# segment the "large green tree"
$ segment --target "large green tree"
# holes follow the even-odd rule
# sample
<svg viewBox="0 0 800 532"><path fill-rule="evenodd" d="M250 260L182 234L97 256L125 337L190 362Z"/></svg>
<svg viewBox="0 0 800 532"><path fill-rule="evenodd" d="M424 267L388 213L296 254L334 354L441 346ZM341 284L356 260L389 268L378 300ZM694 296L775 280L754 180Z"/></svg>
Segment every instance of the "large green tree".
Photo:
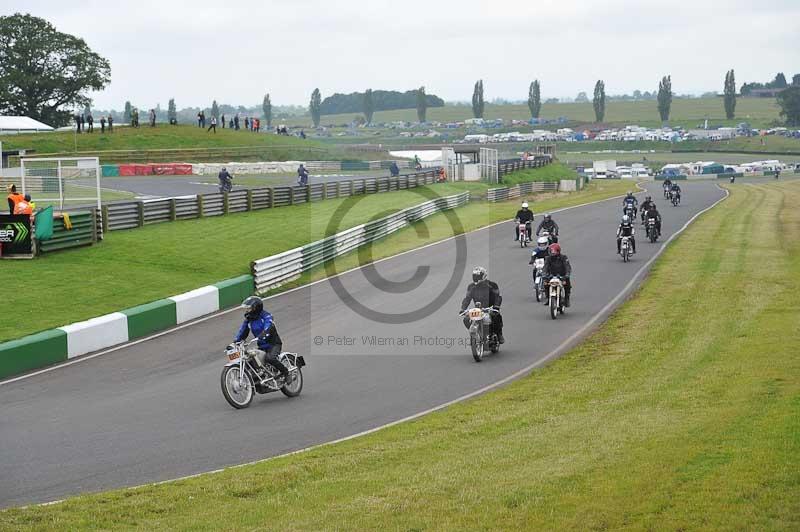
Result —
<svg viewBox="0 0 800 532"><path fill-rule="evenodd" d="M483 84L482 80L478 80L475 84L472 99L472 106L473 114L475 118L483 118L485 104L484 99L484 93Z"/></svg>
<svg viewBox="0 0 800 532"><path fill-rule="evenodd" d="M783 72L777 73L775 78L771 84L773 88L786 88L788 85L786 78Z"/></svg>
<svg viewBox="0 0 800 532"><path fill-rule="evenodd" d="M270 95L268 92L264 97L262 104L262 111L265 119L267 123L267 127L271 127L272 120L273 116L272 115L272 107Z"/></svg>
<svg viewBox="0 0 800 532"><path fill-rule="evenodd" d="M426 116L428 104L427 99L426 90L424 86L421 86L416 92L416 108L418 120L421 124L422 123L426 122Z"/></svg>
<svg viewBox="0 0 800 532"><path fill-rule="evenodd" d="M321 94L318 88L315 88L312 93L309 106L309 110L313 121L314 127L319 127L320 122L321 118Z"/></svg>
<svg viewBox="0 0 800 532"><path fill-rule="evenodd" d="M598 80L595 85L593 99L593 106L597 123L598 122L603 122L605 114L605 110L606 98L604 82L603 80Z"/></svg>
<svg viewBox="0 0 800 532"><path fill-rule="evenodd" d="M365 119L367 124L371 124L375 110L372 91L371 89L367 89L364 94L364 98L363 109Z"/></svg>
<svg viewBox="0 0 800 532"><path fill-rule="evenodd" d="M668 121L669 119L673 93L672 94L671 77L668 75L663 77L659 84L657 99L658 105L658 109L662 122Z"/></svg>
<svg viewBox="0 0 800 532"><path fill-rule="evenodd" d="M528 101L528 105L532 118L539 118L540 113L541 109L541 104L540 83L538 79L532 82L529 87Z"/></svg>
<svg viewBox="0 0 800 532"><path fill-rule="evenodd" d="M123 117L123 122L126 123L130 123L132 115L132 106L130 102L131 101L126 101L124 106Z"/></svg>
<svg viewBox="0 0 800 532"><path fill-rule="evenodd" d="M90 49L82 39L59 31L46 20L26 14L18 14L0 17L0 114L28 116L53 126L63 126L69 122L71 113L63 108L81 108L91 103L87 92L101 90L109 83L111 69L108 61Z"/></svg>
<svg viewBox="0 0 800 532"><path fill-rule="evenodd" d="M732 69L726 73L724 85L724 106L727 119L732 119L735 117L736 99L736 88L734 70Z"/></svg>
<svg viewBox="0 0 800 532"><path fill-rule="evenodd" d="M781 91L777 96L777 102L780 108L780 114L784 119L787 126L793 127L800 126L800 86L792 86Z"/></svg>

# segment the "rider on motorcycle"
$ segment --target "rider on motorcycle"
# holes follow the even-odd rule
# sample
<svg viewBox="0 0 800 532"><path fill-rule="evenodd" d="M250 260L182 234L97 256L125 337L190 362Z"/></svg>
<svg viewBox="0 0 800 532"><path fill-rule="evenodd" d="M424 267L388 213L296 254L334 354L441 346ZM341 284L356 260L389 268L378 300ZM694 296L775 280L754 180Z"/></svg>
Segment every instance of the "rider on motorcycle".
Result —
<svg viewBox="0 0 800 532"><path fill-rule="evenodd" d="M553 242L557 242L557 237L559 232L559 228L556 222L554 221L549 213L544 215L543 219L538 226L536 231L536 235L539 236L542 231L547 231L551 237Z"/></svg>
<svg viewBox="0 0 800 532"><path fill-rule="evenodd" d="M527 202L522 202L521 209L516 212L515 219L517 220L517 224L515 224L515 241L519 241L519 227L518 223L524 222L526 226L528 239L530 239L532 230L531 223L534 219L534 215L532 211L528 208L529 206Z"/></svg>
<svg viewBox="0 0 800 532"><path fill-rule="evenodd" d="M218 178L220 185L220 191L229 190L232 188L232 180L233 178L224 166L219 173Z"/></svg>
<svg viewBox="0 0 800 532"><path fill-rule="evenodd" d="M529 265L533 265L537 259L546 259L549 255L549 241L548 237L542 236L537 239L537 246L533 249L529 263ZM536 270L534 269L532 273L534 280L536 276Z"/></svg>
<svg viewBox="0 0 800 532"><path fill-rule="evenodd" d="M654 202L650 208L647 213L647 219L656 219L655 225L655 229L658 236L661 236L661 216L657 209L657 208Z"/></svg>
<svg viewBox="0 0 800 532"><path fill-rule="evenodd" d="M545 260L543 275L545 282L549 282L552 277L557 276L563 278L565 294L564 307L570 307L571 282L570 278L571 274L571 265L567 256L561 253L561 247L559 243L550 244L549 250L549 254Z"/></svg>
<svg viewBox="0 0 800 532"><path fill-rule="evenodd" d="M629 207L633 208L633 216L635 217L637 213L638 209L638 200L631 191L628 191L623 201L623 214L625 213L625 209Z"/></svg>
<svg viewBox="0 0 800 532"><path fill-rule="evenodd" d="M236 342L244 340L250 332L258 339L257 346L265 352L264 362L269 364L279 371L285 382L289 382L289 371L277 358L282 349L282 342L275 325L272 315L263 309L263 300L257 296L250 296L243 301L242 306L244 310L244 320L235 338Z"/></svg>
<svg viewBox="0 0 800 532"><path fill-rule="evenodd" d="M471 302L480 303L483 309L493 306L498 311L491 314L491 325L493 332L497 335L498 341L502 345L505 341L502 333L503 327L503 321L500 312L500 308L502 301L498 285L488 279L486 269L480 266L473 268L472 274L473 282L468 285L465 298L462 301L460 313L465 311L469 306ZM464 325L469 329L470 325L470 320L468 316L464 316Z"/></svg>
<svg viewBox="0 0 800 532"><path fill-rule="evenodd" d="M644 224L646 214L649 209L655 208L655 203L652 199L652 197L648 195L645 200L641 205L641 219Z"/></svg>
<svg viewBox="0 0 800 532"><path fill-rule="evenodd" d="M636 247L634 235L635 231L631 219L628 215L624 215L618 228L617 233L617 246L618 254L621 253L621 245L622 237L626 236L630 237L631 248L633 253L636 254Z"/></svg>
<svg viewBox="0 0 800 532"><path fill-rule="evenodd" d="M681 189L678 183L674 182L671 186L670 188L670 192L677 195L678 200L680 201L681 195Z"/></svg>

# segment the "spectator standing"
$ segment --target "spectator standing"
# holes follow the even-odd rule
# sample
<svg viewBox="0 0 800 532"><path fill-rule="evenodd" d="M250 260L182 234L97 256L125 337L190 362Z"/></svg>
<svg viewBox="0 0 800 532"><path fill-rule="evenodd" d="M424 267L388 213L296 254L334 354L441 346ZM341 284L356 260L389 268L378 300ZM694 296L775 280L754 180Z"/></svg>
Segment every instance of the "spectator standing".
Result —
<svg viewBox="0 0 800 532"><path fill-rule="evenodd" d="M197 116L198 126L199 128L203 127L202 124L202 112L198 112Z"/></svg>
<svg viewBox="0 0 800 532"><path fill-rule="evenodd" d="M245 116L244 125L245 130L248 130L249 128L249 118Z"/></svg>
<svg viewBox="0 0 800 532"><path fill-rule="evenodd" d="M212 130L213 128L213 130L216 135L216 129L217 121L216 117L212 116L210 121L210 125L207 131L207 132Z"/></svg>
<svg viewBox="0 0 800 532"><path fill-rule="evenodd" d="M108 123L109 133L112 133L113 131L113 118L110 114L108 117Z"/></svg>
<svg viewBox="0 0 800 532"><path fill-rule="evenodd" d="M80 126L79 130L82 132L84 132L86 131L85 126L85 117L82 113L79 118L80 122Z"/></svg>
<svg viewBox="0 0 800 532"><path fill-rule="evenodd" d="M151 109L149 114L150 122L150 127L155 127L156 121L156 113L154 109Z"/></svg>
<svg viewBox="0 0 800 532"><path fill-rule="evenodd" d="M94 120L92 114L90 113L87 118L88 128L88 132L91 133L93 132L93 126Z"/></svg>
<svg viewBox="0 0 800 532"><path fill-rule="evenodd" d="M305 135L304 130L301 130L300 133L300 138L302 139L306 139L306 133Z"/></svg>
<svg viewBox="0 0 800 532"><path fill-rule="evenodd" d="M223 114L221 117L221 123L222 129L225 129L225 123L226 123L225 119L225 115Z"/></svg>
<svg viewBox="0 0 800 532"><path fill-rule="evenodd" d="M101 126L101 134L104 134L105 132L106 119L105 116L101 116L100 122Z"/></svg>
<svg viewBox="0 0 800 532"><path fill-rule="evenodd" d="M12 184L7 187L8 194L7 198L7 202L9 209L9 214L14 214L17 203L18 203L24 199L23 195L17 192L16 185Z"/></svg>
<svg viewBox="0 0 800 532"><path fill-rule="evenodd" d="M229 121L229 129L234 129L234 121L235 120L231 119Z"/></svg>
<svg viewBox="0 0 800 532"><path fill-rule="evenodd" d="M234 118L234 129L238 131L240 128L239 116L237 113Z"/></svg>
<svg viewBox="0 0 800 532"><path fill-rule="evenodd" d="M390 175L391 177L395 177L399 176L399 168L396 162L394 161L393 160L389 168L390 170Z"/></svg>

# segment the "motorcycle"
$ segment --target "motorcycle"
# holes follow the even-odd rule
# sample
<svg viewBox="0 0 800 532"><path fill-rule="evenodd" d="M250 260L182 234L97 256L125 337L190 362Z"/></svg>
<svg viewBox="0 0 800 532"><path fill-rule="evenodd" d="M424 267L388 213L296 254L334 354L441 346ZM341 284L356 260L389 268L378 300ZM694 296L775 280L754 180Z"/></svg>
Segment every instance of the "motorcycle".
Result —
<svg viewBox="0 0 800 532"><path fill-rule="evenodd" d="M554 276L548 281L549 293L549 308L551 319L555 320L559 314L564 314L564 303L565 293L564 282L559 276Z"/></svg>
<svg viewBox="0 0 800 532"><path fill-rule="evenodd" d="M680 202L680 196L677 192L673 191L670 191L670 199L671 203L673 206L677 206Z"/></svg>
<svg viewBox="0 0 800 532"><path fill-rule="evenodd" d="M655 243L659 237L658 232L656 228L656 218L647 218L646 233L648 238L651 243Z"/></svg>
<svg viewBox="0 0 800 532"><path fill-rule="evenodd" d="M475 307L465 310L458 315L462 316L467 315L471 323L469 329L471 350L473 357L476 362L481 362L487 348L493 353L497 353L500 345L496 334L491 333L491 314L499 311L494 307L482 308L481 303L476 303Z"/></svg>
<svg viewBox="0 0 800 532"><path fill-rule="evenodd" d="M630 236L621 236L620 253L623 259L623 262L627 262L630 260L631 252Z"/></svg>
<svg viewBox="0 0 800 532"><path fill-rule="evenodd" d="M548 245L559 242L558 241L558 235L551 235L549 231L543 229L535 236L540 237L544 237L548 238Z"/></svg>
<svg viewBox="0 0 800 532"><path fill-rule="evenodd" d="M228 193L232 191L232 182L230 181L226 181L226 182L219 185L219 192L222 193Z"/></svg>
<svg viewBox="0 0 800 532"><path fill-rule="evenodd" d="M670 197L670 188L667 186L665 186L664 185L663 190L664 199L669 199Z"/></svg>
<svg viewBox="0 0 800 532"><path fill-rule="evenodd" d="M530 241L528 234L528 226L526 222L518 222L518 230L519 236L518 238L521 248L526 247Z"/></svg>
<svg viewBox="0 0 800 532"><path fill-rule="evenodd" d="M256 393L264 394L279 391L288 397L296 397L301 393L303 385L303 377L301 369L305 364L303 356L289 352L283 352L278 355L278 360L289 370L289 381L285 382L276 368L264 361L265 352L252 344L256 343L258 339L253 339L249 343L245 341L235 342L227 346L225 353L228 361L224 367L221 376L221 384L223 396L231 406L237 409L247 408L251 403Z"/></svg>
<svg viewBox="0 0 800 532"><path fill-rule="evenodd" d="M636 210L634 206L630 204L626 204L623 210L623 214L629 216L632 221L635 221L635 218Z"/></svg>
<svg viewBox="0 0 800 532"><path fill-rule="evenodd" d="M543 258L536 258L534 261L533 277L534 283L534 291L537 302L541 302L544 295L543 271L545 259Z"/></svg>

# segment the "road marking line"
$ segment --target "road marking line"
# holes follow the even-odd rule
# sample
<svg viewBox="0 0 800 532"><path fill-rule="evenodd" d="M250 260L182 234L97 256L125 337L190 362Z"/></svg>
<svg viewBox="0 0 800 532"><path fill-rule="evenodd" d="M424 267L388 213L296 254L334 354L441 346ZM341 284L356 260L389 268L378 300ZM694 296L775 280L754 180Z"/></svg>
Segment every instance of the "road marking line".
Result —
<svg viewBox="0 0 800 532"><path fill-rule="evenodd" d="M592 328L603 315L610 311L619 300L630 292L639 277L661 255L668 245L686 229L697 218L715 207L730 196L730 191L716 184L717 188L725 192L725 195L690 218L682 227L663 242L656 253L639 269L621 291L585 324L542 358L500 380L457 398L394 421L353 434L293 451L274 456L204 472L195 473L172 479L138 485L120 489L131 490L177 482L202 476L220 473L232 469L254 465L311 451L371 434L387 428L419 418L493 390L512 381L524 376L550 360L564 353L578 339ZM58 504L66 500L61 499L29 506L45 506ZM607 199L618 199L619 196Z"/></svg>

